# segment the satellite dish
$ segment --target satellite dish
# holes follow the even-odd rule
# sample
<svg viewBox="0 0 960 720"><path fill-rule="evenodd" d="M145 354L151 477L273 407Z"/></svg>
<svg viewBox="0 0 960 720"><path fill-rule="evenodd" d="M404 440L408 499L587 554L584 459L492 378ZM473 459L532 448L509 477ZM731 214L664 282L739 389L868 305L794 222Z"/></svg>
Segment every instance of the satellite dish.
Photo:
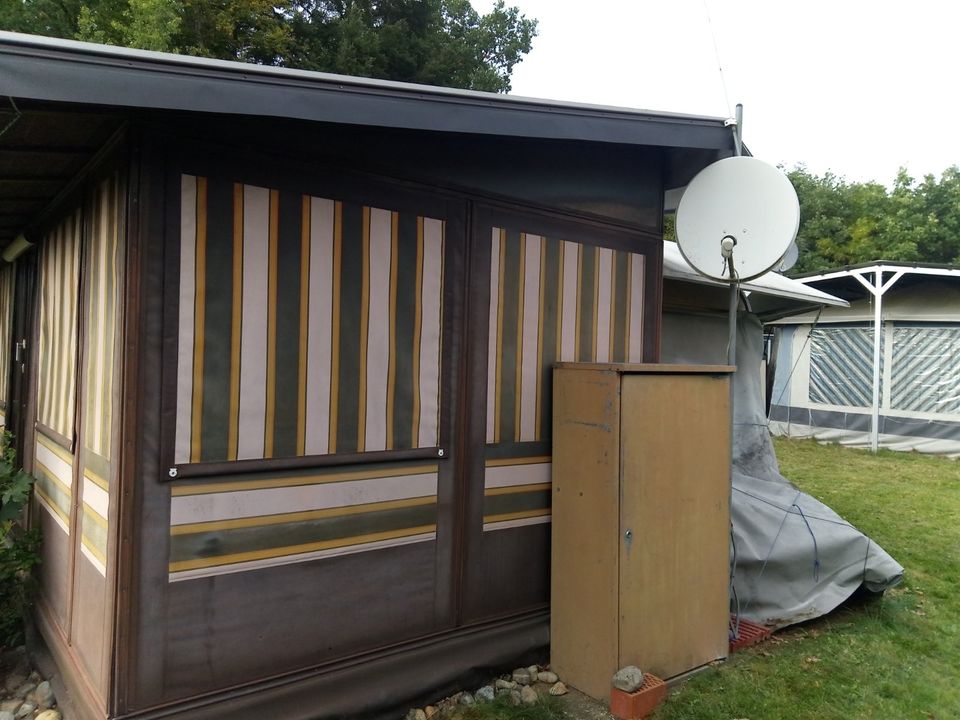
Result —
<svg viewBox="0 0 960 720"><path fill-rule="evenodd" d="M799 257L799 251L796 242L792 242L780 262L776 270L779 273L783 273L791 269L796 263Z"/></svg>
<svg viewBox="0 0 960 720"><path fill-rule="evenodd" d="M799 225L799 201L790 180L777 168L754 157L738 156L718 161L706 167L690 182L679 203L676 214L676 234L681 254L696 271L710 278L729 282L750 280L777 266L796 237ZM729 251L726 257L723 252L724 247Z"/></svg>

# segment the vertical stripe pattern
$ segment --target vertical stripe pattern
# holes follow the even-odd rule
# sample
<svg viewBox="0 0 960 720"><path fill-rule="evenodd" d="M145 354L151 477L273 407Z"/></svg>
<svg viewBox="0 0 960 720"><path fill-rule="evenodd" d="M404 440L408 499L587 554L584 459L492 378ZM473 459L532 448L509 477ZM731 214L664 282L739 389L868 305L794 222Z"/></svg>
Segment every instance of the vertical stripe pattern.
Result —
<svg viewBox="0 0 960 720"><path fill-rule="evenodd" d="M493 227L491 238L490 302L489 313L486 438L488 444L540 442L549 439L552 413L551 366L558 361L604 362L642 362L642 323L644 304L644 256L637 254Z"/></svg>
<svg viewBox="0 0 960 720"><path fill-rule="evenodd" d="M445 223L440 220L305 195L185 175L181 178L181 236L179 334L175 462L222 461L437 446L439 440L441 340Z"/></svg>
<svg viewBox="0 0 960 720"><path fill-rule="evenodd" d="M14 354L12 331L13 289L14 283L14 265L6 264L0 270L0 409L5 410L8 402L8 376L10 371L11 361ZM0 427L4 424L0 412Z"/></svg>
<svg viewBox="0 0 960 720"><path fill-rule="evenodd" d="M68 438L73 438L74 422L78 328L78 311L80 272L80 251L82 235L82 213L79 209L65 218L43 241L40 258L40 333L38 353L39 364L37 418L41 424Z"/></svg>

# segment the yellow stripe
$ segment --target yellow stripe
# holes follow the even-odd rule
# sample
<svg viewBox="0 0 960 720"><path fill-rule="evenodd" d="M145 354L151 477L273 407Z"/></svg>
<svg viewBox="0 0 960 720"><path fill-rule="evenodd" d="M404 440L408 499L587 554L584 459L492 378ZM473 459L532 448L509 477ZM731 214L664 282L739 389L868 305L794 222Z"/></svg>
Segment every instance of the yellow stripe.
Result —
<svg viewBox="0 0 960 720"><path fill-rule="evenodd" d="M85 468L83 472L84 477L105 491L109 491L109 486L107 482L97 474L86 468Z"/></svg>
<svg viewBox="0 0 960 720"><path fill-rule="evenodd" d="M336 453L337 443L338 402L340 339L340 294L341 272L342 234L342 202L335 202L332 271L332 313L331 346L330 399L328 446L328 453Z"/></svg>
<svg viewBox="0 0 960 720"><path fill-rule="evenodd" d="M552 460L551 456L544 455L542 456L534 456L514 458L507 458L487 459L485 463L485 467L494 467L520 465L533 464L550 463Z"/></svg>
<svg viewBox="0 0 960 720"><path fill-rule="evenodd" d="M58 516L69 527L70 524L69 519L50 497L44 492L40 486L34 484L34 489L38 496L45 502L41 503L50 511Z"/></svg>
<svg viewBox="0 0 960 720"><path fill-rule="evenodd" d="M542 403L543 336L545 314L545 278L546 238L541 237L539 281L539 289L540 293L538 311L538 333L537 348L535 417L534 440L541 440Z"/></svg>
<svg viewBox="0 0 960 720"><path fill-rule="evenodd" d="M584 246L581 244L577 244L577 274L575 316L574 349L574 361L584 361L580 354L580 336L582 317L581 309L583 256Z"/></svg>
<svg viewBox="0 0 960 720"><path fill-rule="evenodd" d="M608 321L608 342L609 346L608 353L608 362L614 362L615 344L615 319L617 315L616 296L616 281L617 251L611 249L610 291L610 311Z"/></svg>
<svg viewBox="0 0 960 720"><path fill-rule="evenodd" d="M201 434L203 379L204 340L205 332L205 297L207 218L207 179L203 177L196 177L196 232L194 324L193 391L191 415L191 462L198 462L201 457Z"/></svg>
<svg viewBox="0 0 960 720"><path fill-rule="evenodd" d="M351 546L427 533L436 531L436 523L395 531L388 531L346 538L290 546L265 550L252 551L216 557L210 557L169 563L169 572L173 573L188 570L206 568L243 562L281 557L321 550Z"/></svg>
<svg viewBox="0 0 960 720"><path fill-rule="evenodd" d="M524 485L517 485L485 489L485 496L495 496L511 494L517 494L531 492L536 492L548 490L552 487L550 482Z"/></svg>
<svg viewBox="0 0 960 720"><path fill-rule="evenodd" d="M68 497L72 497L72 491L70 487L64 483L61 479L39 460L35 460L35 463L38 469L50 480L62 489L66 493Z"/></svg>
<svg viewBox="0 0 960 720"><path fill-rule="evenodd" d="M174 497L226 492L302 486L354 480L401 477L411 475L435 473L439 470L437 464L403 468L394 468L375 470L361 470L326 474L297 476L237 481L175 486L170 490Z"/></svg>
<svg viewBox="0 0 960 720"><path fill-rule="evenodd" d="M106 557L94 546L92 541L85 535L81 533L81 540L84 546L101 564L106 565Z"/></svg>
<svg viewBox="0 0 960 720"><path fill-rule="evenodd" d="M311 198L305 194L302 198L301 219L300 304L299 352L298 416L297 455L301 456L305 454L306 419L307 381L309 315L310 263L310 243L312 219L311 214Z"/></svg>
<svg viewBox="0 0 960 720"><path fill-rule="evenodd" d="M624 362L630 362L630 334L632 303L632 273L633 253L627 253L627 276L625 320L625 329Z"/></svg>
<svg viewBox="0 0 960 720"><path fill-rule="evenodd" d="M59 445L54 441L43 434L41 429L37 427L36 437L37 441L46 448L65 462L72 465L74 459L73 455Z"/></svg>
<svg viewBox="0 0 960 720"><path fill-rule="evenodd" d="M228 421L228 439L227 460L237 460L239 423L240 369L242 304L243 290L243 241L244 219L244 186L240 183L234 183L233 204L232 320L231 329L230 405Z"/></svg>
<svg viewBox="0 0 960 720"><path fill-rule="evenodd" d="M389 302L389 349L386 426L386 449L394 449L394 418L396 375L396 353L395 349L396 337L397 292L398 270L398 258L399 248L398 233L399 213L393 212L391 216L391 260Z"/></svg>
<svg viewBox="0 0 960 720"><path fill-rule="evenodd" d="M564 283L565 279L564 266L565 242L558 239L559 257L557 291L557 318L556 337L555 341L556 347L556 352L555 356L557 360L563 360L562 353L563 310Z"/></svg>
<svg viewBox="0 0 960 720"><path fill-rule="evenodd" d="M104 518L87 503L82 503L85 515L89 515L93 521L105 529L108 529L108 522L106 518Z"/></svg>
<svg viewBox="0 0 960 720"><path fill-rule="evenodd" d="M520 233L520 245L518 279L516 346L515 389L515 407L514 436L507 440L520 441L522 391L523 338L525 286L525 259L527 238L526 233Z"/></svg>
<svg viewBox="0 0 960 720"><path fill-rule="evenodd" d="M495 386L495 393L494 443L500 443L500 428L501 404L503 342L502 332L504 319L504 267L506 240L506 229L500 229L500 244L498 290L498 313L496 333L497 332Z"/></svg>
<svg viewBox="0 0 960 720"><path fill-rule="evenodd" d="M413 333L413 355L412 370L413 374L412 395L412 448L419 448L420 400L420 352L422 316L422 294L424 251L424 217L417 216L417 241L414 324Z"/></svg>
<svg viewBox="0 0 960 720"><path fill-rule="evenodd" d="M276 391L276 354L277 272L278 237L279 215L279 190L270 190L269 212L268 303L267 332L266 403L265 414L264 459L273 457Z"/></svg>
<svg viewBox="0 0 960 720"><path fill-rule="evenodd" d="M551 508L543 508L541 509L520 511L495 515L484 516L483 520L484 524L535 517L541 517L551 515Z"/></svg>
<svg viewBox="0 0 960 720"><path fill-rule="evenodd" d="M358 404L357 451L362 453L365 449L366 415L367 385L367 361L369 318L369 283L370 261L370 208L365 206L362 211L361 266L360 340L358 378Z"/></svg>
<svg viewBox="0 0 960 720"><path fill-rule="evenodd" d="M592 249L594 256L593 310L594 320L592 327L592 350L591 361L596 363L597 357L597 353L598 331L600 319L598 314L599 304L600 255L600 249L594 246Z"/></svg>
<svg viewBox="0 0 960 720"><path fill-rule="evenodd" d="M255 517L177 525L171 527L171 535L175 536L272 525L307 521L332 517L340 517L379 511L436 504L437 495L423 497L339 507Z"/></svg>

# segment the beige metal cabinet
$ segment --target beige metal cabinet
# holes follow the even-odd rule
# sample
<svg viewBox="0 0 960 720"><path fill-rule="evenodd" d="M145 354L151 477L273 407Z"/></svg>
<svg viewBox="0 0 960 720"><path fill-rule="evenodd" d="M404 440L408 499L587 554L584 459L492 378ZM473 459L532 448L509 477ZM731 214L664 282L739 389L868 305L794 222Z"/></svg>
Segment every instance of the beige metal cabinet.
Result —
<svg viewBox="0 0 960 720"><path fill-rule="evenodd" d="M630 663L668 679L727 655L729 544L730 399L728 366L616 365L558 363L554 375L551 628L551 665L571 685L597 698L608 698L612 673Z"/></svg>

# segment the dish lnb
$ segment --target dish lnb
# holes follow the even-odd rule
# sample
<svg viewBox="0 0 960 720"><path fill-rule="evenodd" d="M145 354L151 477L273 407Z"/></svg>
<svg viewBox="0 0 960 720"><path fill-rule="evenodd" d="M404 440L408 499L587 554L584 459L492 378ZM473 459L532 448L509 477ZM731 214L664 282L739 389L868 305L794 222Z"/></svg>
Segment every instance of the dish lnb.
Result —
<svg viewBox="0 0 960 720"><path fill-rule="evenodd" d="M746 281L755 278L780 264L795 238L799 227L799 202L793 185L783 172L762 160L746 156L737 156L718 161L701 170L689 184L679 202L676 214L676 232L679 248L686 261L698 272L712 279L730 282Z"/></svg>

